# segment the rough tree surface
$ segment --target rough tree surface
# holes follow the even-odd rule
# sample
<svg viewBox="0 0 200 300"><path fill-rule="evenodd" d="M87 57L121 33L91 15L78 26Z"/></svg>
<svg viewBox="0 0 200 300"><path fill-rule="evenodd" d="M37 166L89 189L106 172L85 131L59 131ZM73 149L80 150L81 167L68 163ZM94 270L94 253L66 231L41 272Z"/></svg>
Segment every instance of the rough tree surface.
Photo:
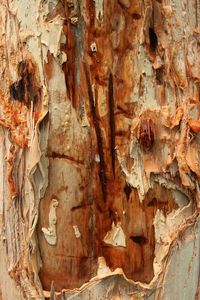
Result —
<svg viewBox="0 0 200 300"><path fill-rule="evenodd" d="M174 299L178 300L199 299L200 249L200 83L200 0L1 0L0 9L0 196L0 299L6 300L33 299L133 299Z"/></svg>

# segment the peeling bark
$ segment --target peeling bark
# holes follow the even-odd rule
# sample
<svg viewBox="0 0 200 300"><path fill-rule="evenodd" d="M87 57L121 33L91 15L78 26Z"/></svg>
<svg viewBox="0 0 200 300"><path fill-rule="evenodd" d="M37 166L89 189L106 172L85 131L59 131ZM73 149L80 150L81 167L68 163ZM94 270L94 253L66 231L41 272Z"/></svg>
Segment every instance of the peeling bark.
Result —
<svg viewBox="0 0 200 300"><path fill-rule="evenodd" d="M113 1L93 0L37 0L33 1L17 0L8 1L2 0L0 7L0 98L0 162L2 173L0 184L0 262L0 299L182 299L200 299L199 288L199 269L200 233L199 204L200 118L199 2L195 0L188 1L124 0Z"/></svg>

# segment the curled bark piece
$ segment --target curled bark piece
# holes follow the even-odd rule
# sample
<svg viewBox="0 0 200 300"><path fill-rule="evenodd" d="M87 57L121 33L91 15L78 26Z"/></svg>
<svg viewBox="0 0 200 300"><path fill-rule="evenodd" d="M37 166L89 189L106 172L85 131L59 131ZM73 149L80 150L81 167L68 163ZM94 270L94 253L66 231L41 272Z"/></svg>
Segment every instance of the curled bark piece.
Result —
<svg viewBox="0 0 200 300"><path fill-rule="evenodd" d="M56 245L57 238L56 233L56 226L57 220L56 213L56 209L58 205L58 201L56 199L52 199L50 206L49 217L49 227L47 228L42 227L42 231L44 234L45 238L50 245Z"/></svg>
<svg viewBox="0 0 200 300"><path fill-rule="evenodd" d="M78 240L81 236L81 234L77 225L74 225L73 227L75 236Z"/></svg>
<svg viewBox="0 0 200 300"><path fill-rule="evenodd" d="M189 120L189 122L188 123L191 129L194 133L199 133L200 131L200 121L198 120Z"/></svg>
<svg viewBox="0 0 200 300"><path fill-rule="evenodd" d="M98 265L97 276L103 276L111 274L111 271L109 267L107 266L106 261L104 257L98 257Z"/></svg>
<svg viewBox="0 0 200 300"><path fill-rule="evenodd" d="M112 228L106 235L104 239L104 241L106 244L110 244L116 247L126 247L126 240L125 235L122 228L120 223L116 223L118 224L116 226L114 222L112 224Z"/></svg>

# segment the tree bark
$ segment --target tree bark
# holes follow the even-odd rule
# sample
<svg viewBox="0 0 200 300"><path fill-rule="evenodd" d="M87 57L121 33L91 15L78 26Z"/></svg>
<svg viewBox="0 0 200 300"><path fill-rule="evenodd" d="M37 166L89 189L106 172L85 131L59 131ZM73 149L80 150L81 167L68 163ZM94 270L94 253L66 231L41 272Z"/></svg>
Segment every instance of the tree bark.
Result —
<svg viewBox="0 0 200 300"><path fill-rule="evenodd" d="M199 189L200 167L200 62L199 58L200 12L200 0L117 0L113 1L99 0L2 0L0 6L0 98L0 162L2 173L0 184L0 299L178 299L200 299L199 282L200 222L199 218L200 198Z"/></svg>

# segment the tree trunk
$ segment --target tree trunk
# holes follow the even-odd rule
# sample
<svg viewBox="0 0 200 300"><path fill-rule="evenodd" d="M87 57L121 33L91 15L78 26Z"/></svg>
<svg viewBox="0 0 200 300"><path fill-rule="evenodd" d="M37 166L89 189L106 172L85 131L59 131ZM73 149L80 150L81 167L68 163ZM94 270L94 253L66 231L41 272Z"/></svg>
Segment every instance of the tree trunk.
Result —
<svg viewBox="0 0 200 300"><path fill-rule="evenodd" d="M200 221L199 217L200 199L199 189L200 167L200 64L199 56L200 14L200 0L81 0L2 0L0 6L0 98L0 162L2 173L0 184L0 299L6 300L31 299L183 299L200 299L199 284Z"/></svg>

